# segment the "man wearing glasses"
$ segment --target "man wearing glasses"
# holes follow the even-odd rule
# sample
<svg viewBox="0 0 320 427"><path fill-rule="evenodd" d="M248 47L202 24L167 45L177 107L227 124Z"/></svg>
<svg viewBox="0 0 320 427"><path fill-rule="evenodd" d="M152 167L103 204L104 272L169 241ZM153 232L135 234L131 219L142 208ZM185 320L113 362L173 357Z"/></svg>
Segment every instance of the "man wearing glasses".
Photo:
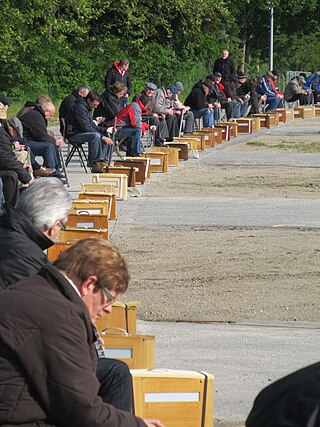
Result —
<svg viewBox="0 0 320 427"><path fill-rule="evenodd" d="M40 178L33 185L22 193L16 208L5 204L0 219L0 291L5 290L20 280L27 278L37 273L42 267L50 264L47 257L43 251L53 245L63 227L63 224L67 219L71 206L71 197L59 179L52 178ZM100 384L99 394L104 401L122 410L130 410L132 394L131 385L131 376L127 365L120 361L107 358L99 358L97 366L96 374Z"/></svg>
<svg viewBox="0 0 320 427"><path fill-rule="evenodd" d="M113 298L125 292L128 286L129 276L125 260L114 245L102 239L91 238L79 241L60 255L53 265L44 266L36 275L21 281L7 291L0 294L0 390L2 391L0 403L0 425L13 426L22 425L26 426L37 425L56 427L72 426L83 427L93 426L100 427L163 427L159 420L143 420L103 402L98 393L100 385L95 373L97 358L95 346L96 336L92 323L105 312L110 312Z"/></svg>

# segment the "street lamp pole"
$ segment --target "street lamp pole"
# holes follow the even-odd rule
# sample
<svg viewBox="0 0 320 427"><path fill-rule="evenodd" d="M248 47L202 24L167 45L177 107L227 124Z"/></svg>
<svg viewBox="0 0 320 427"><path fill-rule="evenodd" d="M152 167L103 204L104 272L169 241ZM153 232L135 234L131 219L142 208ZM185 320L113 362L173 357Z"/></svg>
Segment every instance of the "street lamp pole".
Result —
<svg viewBox="0 0 320 427"><path fill-rule="evenodd" d="M270 7L270 40L269 59L269 69L270 71L273 70L273 14L274 10L272 1L269 3Z"/></svg>

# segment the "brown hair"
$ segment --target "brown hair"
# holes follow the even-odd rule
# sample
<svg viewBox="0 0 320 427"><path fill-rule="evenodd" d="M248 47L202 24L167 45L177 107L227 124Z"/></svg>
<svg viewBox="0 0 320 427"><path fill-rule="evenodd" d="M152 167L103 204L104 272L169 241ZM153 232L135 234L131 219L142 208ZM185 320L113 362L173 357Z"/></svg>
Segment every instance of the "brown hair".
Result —
<svg viewBox="0 0 320 427"><path fill-rule="evenodd" d="M124 66L129 64L129 60L125 58L121 58L123 59L120 59L119 64L119 66Z"/></svg>
<svg viewBox="0 0 320 427"><path fill-rule="evenodd" d="M110 290L114 290L118 293L124 293L128 287L129 279L129 275L126 261L116 246L103 239L97 238L87 238L79 241L68 249L60 254L54 264L58 269L63 271L70 279L74 280L76 285L83 283L89 276L94 275L98 278L96 285L99 289L104 287Z"/></svg>
<svg viewBox="0 0 320 427"><path fill-rule="evenodd" d="M114 94L117 94L124 90L127 91L127 87L121 82L116 82L112 84L111 89Z"/></svg>

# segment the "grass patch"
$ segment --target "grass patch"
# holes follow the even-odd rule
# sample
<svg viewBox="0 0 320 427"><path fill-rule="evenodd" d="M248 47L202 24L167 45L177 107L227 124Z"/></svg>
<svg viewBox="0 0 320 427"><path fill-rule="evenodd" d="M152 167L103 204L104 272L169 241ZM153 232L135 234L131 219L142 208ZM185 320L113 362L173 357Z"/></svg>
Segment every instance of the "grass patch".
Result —
<svg viewBox="0 0 320 427"><path fill-rule="evenodd" d="M261 141L251 141L247 142L247 145L254 146L255 146L262 147L260 146L268 147L268 145Z"/></svg>
<svg viewBox="0 0 320 427"><path fill-rule="evenodd" d="M257 147L263 147L273 149L292 151L304 153L320 153L320 143L315 142L307 143L300 142L294 141L290 140L292 141L281 141L280 143L276 144L268 144L261 141L251 141L247 142L247 145Z"/></svg>

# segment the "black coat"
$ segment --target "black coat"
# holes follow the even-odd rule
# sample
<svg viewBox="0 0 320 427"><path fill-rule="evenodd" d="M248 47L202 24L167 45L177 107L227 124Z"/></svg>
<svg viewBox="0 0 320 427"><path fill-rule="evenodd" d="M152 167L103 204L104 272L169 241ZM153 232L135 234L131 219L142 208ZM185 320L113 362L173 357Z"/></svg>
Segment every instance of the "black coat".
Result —
<svg viewBox="0 0 320 427"><path fill-rule="evenodd" d="M252 409L247 419L246 424L247 427L316 427L320 426L320 362L301 369L271 384L260 392L256 398Z"/></svg>
<svg viewBox="0 0 320 427"><path fill-rule="evenodd" d="M5 126L6 126L5 122L0 122L0 171L4 171L9 170L14 171L17 173L19 181L26 185L31 179L31 177L20 161L18 161L13 151L13 140L9 132L5 130Z"/></svg>
<svg viewBox="0 0 320 427"><path fill-rule="evenodd" d="M22 281L0 294L0 425L30 427L34 426L87 427L145 427L143 421L127 412L118 410L104 403L98 395L100 385L95 373L97 357L94 344L95 336L88 311L81 298L65 277L51 264L40 270L38 274Z"/></svg>
<svg viewBox="0 0 320 427"><path fill-rule="evenodd" d="M67 113L74 105L76 101L76 100L80 98L80 96L77 90L76 90L71 93L71 94L64 98L59 108L59 113L60 131L61 135L64 135L65 130L64 128L64 124L62 119L66 119Z"/></svg>
<svg viewBox="0 0 320 427"><path fill-rule="evenodd" d="M222 81L227 81L229 80L231 75L236 75L236 70L233 62L230 58L229 55L226 59L220 58L216 60L213 68L213 73L218 72L222 73Z"/></svg>
<svg viewBox="0 0 320 427"><path fill-rule="evenodd" d="M72 136L78 133L89 132L98 132L103 134L104 130L103 126L98 126L94 124L92 116L92 112L86 99L87 98L80 97L76 101L73 107L68 111L66 116L67 132L68 137Z"/></svg>
<svg viewBox="0 0 320 427"><path fill-rule="evenodd" d="M106 119L104 123L105 125L110 123L113 118L117 115L122 108L121 102L118 98L112 91L108 90L106 90L102 95L102 100L99 105L94 111L93 115L95 116L93 117L98 117L102 116Z"/></svg>
<svg viewBox="0 0 320 427"><path fill-rule="evenodd" d="M45 118L44 113L40 106L36 106L35 108L27 112L20 117L20 120L23 126L23 134L26 139L30 141L45 142L50 142L55 144L55 139L48 134L47 129L47 121Z"/></svg>
<svg viewBox="0 0 320 427"><path fill-rule="evenodd" d="M131 93L131 78L129 73L127 70L123 75L117 70L117 66L118 62L115 62L111 68L107 71L105 78L104 85L105 83L105 88L110 90L113 83L118 82L120 82L124 84L127 88L128 89L127 94L130 95Z"/></svg>
<svg viewBox="0 0 320 427"><path fill-rule="evenodd" d="M185 105L190 107L192 111L193 110L198 110L209 107L208 106L208 102L207 97L205 93L201 87L194 87L189 94L186 99L184 103Z"/></svg>
<svg viewBox="0 0 320 427"><path fill-rule="evenodd" d="M23 278L29 277L39 271L42 266L49 263L48 259L43 251L53 245L52 241L34 226L28 218L14 208L7 205L4 206L5 211L0 217L0 290L6 289L11 285Z"/></svg>

